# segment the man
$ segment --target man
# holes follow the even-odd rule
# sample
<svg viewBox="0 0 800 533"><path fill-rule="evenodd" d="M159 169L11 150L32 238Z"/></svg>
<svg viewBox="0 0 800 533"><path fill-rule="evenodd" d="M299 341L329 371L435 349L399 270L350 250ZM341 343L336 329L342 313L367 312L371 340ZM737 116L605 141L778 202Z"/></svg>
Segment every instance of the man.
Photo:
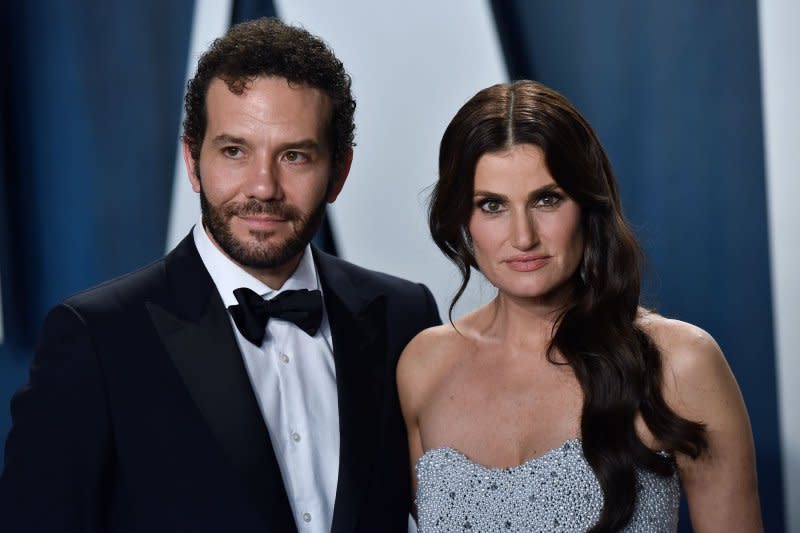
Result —
<svg viewBox="0 0 800 533"><path fill-rule="evenodd" d="M235 26L201 58L186 97L184 156L191 184L201 198L202 222L166 257L145 268L66 300L47 315L28 383L12 399L13 426L6 445L5 469L0 480L0 531L239 531L403 531L406 527L410 497L407 445L393 377L399 352L417 332L440 321L428 288L354 266L325 254L308 244L323 217L324 207L341 192L352 160L354 104L348 75L330 50L316 36L268 18Z"/></svg>

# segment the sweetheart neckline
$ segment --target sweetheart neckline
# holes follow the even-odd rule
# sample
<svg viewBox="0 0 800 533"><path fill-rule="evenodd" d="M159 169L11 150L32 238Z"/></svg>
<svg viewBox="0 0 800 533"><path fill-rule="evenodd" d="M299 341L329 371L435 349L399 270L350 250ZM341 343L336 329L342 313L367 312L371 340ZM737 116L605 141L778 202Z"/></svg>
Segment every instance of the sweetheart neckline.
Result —
<svg viewBox="0 0 800 533"><path fill-rule="evenodd" d="M464 453L453 447L449 446L444 446L428 449L419 457L415 465L415 470L419 470L419 466L423 459L438 452L449 452L454 454L463 460L470 464L487 471L509 471L518 470L537 462L560 451L563 451L568 445L575 444L581 445L581 439L577 437L565 441L560 445L531 458L519 464L510 466L488 466L473 460Z"/></svg>

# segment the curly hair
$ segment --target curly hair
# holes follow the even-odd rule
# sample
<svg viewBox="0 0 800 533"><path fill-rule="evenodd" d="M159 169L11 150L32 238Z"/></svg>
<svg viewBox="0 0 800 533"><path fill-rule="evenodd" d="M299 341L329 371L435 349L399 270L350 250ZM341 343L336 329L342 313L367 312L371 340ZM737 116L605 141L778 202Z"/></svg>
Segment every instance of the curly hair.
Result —
<svg viewBox="0 0 800 533"><path fill-rule="evenodd" d="M633 425L639 412L652 433L671 452L679 451L695 458L707 449L705 425L679 417L666 403L662 394L662 359L656 344L635 322L639 305L642 251L622 211L618 187L608 159L592 127L563 96L535 81L522 80L509 84L500 84L481 90L458 111L442 137L439 158L439 179L432 192L429 210L429 228L436 244L458 267L463 281L450 306L451 322L453 306L468 285L471 268L477 268L468 227L472 206L475 166L483 154L507 150L516 145L532 144L541 148L553 179L580 205L584 244L582 264L571 277L572 295L555 324L547 356L554 365L553 352L558 351L572 368L584 394L581 422L581 436L585 458L595 472L604 495L604 508L592 532L617 531L630 521L636 502L636 467L641 467L667 477L675 472L674 460L650 450L639 438Z"/></svg>
<svg viewBox="0 0 800 533"><path fill-rule="evenodd" d="M332 151L332 163L334 167L345 159L346 154L354 145L354 113L356 105L351 90L351 80L342 63L324 42L304 29L285 24L274 18L261 18L232 26L225 36L215 40L199 60L195 76L188 83L185 97L184 140L188 145L193 159L198 162L207 124L206 97L210 82L215 78L222 79L234 94L242 94L250 81L260 76L276 76L286 78L289 82L320 89L330 97L332 110L328 130L328 138Z"/></svg>

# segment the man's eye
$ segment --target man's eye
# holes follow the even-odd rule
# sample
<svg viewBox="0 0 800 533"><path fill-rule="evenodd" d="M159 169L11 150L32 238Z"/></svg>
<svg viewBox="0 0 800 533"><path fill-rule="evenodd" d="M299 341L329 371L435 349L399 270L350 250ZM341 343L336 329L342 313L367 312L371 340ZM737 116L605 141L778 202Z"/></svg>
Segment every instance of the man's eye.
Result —
<svg viewBox="0 0 800 533"><path fill-rule="evenodd" d="M502 203L496 200L492 199L484 199L479 204L479 208L483 211L489 213L496 213L502 211Z"/></svg>
<svg viewBox="0 0 800 533"><path fill-rule="evenodd" d="M223 152L226 156L234 158L239 157L241 154L241 150L239 147L231 146L229 147L224 147Z"/></svg>
<svg viewBox="0 0 800 533"><path fill-rule="evenodd" d="M287 151L285 155L286 160L292 163L304 162L308 160L308 156L302 152L294 151Z"/></svg>

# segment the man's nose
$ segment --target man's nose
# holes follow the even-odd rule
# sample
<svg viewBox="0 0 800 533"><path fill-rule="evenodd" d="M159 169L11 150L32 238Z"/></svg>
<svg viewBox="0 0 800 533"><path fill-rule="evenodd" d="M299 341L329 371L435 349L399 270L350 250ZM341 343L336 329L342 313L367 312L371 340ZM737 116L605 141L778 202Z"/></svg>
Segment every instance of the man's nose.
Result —
<svg viewBox="0 0 800 533"><path fill-rule="evenodd" d="M253 198L261 200L278 200L283 198L283 191L281 187L280 172L276 165L267 156L261 156L256 159L253 166L249 171L245 193L248 198Z"/></svg>

